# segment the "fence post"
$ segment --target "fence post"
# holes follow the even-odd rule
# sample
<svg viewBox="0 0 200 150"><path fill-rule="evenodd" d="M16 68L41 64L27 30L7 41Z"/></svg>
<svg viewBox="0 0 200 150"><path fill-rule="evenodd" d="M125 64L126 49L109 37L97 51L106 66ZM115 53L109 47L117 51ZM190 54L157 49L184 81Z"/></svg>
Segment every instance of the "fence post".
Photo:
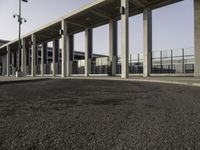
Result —
<svg viewBox="0 0 200 150"><path fill-rule="evenodd" d="M161 73L163 73L163 69L162 60L162 51L160 51L160 65Z"/></svg>
<svg viewBox="0 0 200 150"><path fill-rule="evenodd" d="M184 47L182 50L182 70L184 74L185 72L185 60L184 55L185 57L184 51Z"/></svg>
<svg viewBox="0 0 200 150"><path fill-rule="evenodd" d="M171 50L171 71L169 71L173 73L173 50Z"/></svg>
<svg viewBox="0 0 200 150"><path fill-rule="evenodd" d="M150 55L151 59L151 67L150 74L152 74L153 62L153 51L151 51L150 53L151 57Z"/></svg>

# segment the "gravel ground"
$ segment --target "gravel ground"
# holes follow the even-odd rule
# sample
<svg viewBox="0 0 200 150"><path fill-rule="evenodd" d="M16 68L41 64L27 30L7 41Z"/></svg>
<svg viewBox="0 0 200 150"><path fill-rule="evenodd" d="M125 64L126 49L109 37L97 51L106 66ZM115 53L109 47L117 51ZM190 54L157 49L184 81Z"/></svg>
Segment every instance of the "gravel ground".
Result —
<svg viewBox="0 0 200 150"><path fill-rule="evenodd" d="M26 149L49 150L109 150L132 150L136 149L140 150L149 149L167 150L184 149L200 150L200 88L191 87L176 85L172 85L153 83L91 80L48 80L46 81L6 84L0 84L0 150L22 150Z"/></svg>

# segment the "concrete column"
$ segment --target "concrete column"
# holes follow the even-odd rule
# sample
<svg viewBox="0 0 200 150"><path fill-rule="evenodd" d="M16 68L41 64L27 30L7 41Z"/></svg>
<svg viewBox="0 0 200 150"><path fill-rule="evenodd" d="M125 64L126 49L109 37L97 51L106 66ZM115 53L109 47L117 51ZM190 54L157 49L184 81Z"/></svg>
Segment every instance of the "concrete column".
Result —
<svg viewBox="0 0 200 150"><path fill-rule="evenodd" d="M15 53L13 53L15 52L11 53L11 57L12 71L12 75L15 76Z"/></svg>
<svg viewBox="0 0 200 150"><path fill-rule="evenodd" d="M143 70L143 75L144 77L148 77L151 73L152 60L151 56L152 50L152 10L148 8L145 8L143 12L143 30L144 44L143 59L144 57Z"/></svg>
<svg viewBox="0 0 200 150"><path fill-rule="evenodd" d="M128 58L129 52L129 0L121 0L121 40L122 52L121 56L122 54L121 63L122 63L121 66L122 70L121 75L122 78L128 78L129 71L128 70L128 62L129 56Z"/></svg>
<svg viewBox="0 0 200 150"><path fill-rule="evenodd" d="M198 0L194 0L194 23L195 39L195 69L194 67L195 71L195 75L196 77L200 77L200 1Z"/></svg>
<svg viewBox="0 0 200 150"><path fill-rule="evenodd" d="M35 52L35 74L38 74L38 63L39 65L38 56L38 45L36 45Z"/></svg>
<svg viewBox="0 0 200 150"><path fill-rule="evenodd" d="M92 54L93 44L93 33L92 29L88 29L88 27L85 31L85 51L86 49L85 54L85 76L89 76L89 75L91 72Z"/></svg>
<svg viewBox="0 0 200 150"><path fill-rule="evenodd" d="M53 76L57 76L55 75L58 74L58 61L59 47L59 41L60 40L57 39L53 40Z"/></svg>
<svg viewBox="0 0 200 150"><path fill-rule="evenodd" d="M25 39L22 39L22 43L21 56L21 70L24 76L25 76L27 75L26 66L27 68L26 63L27 65L26 60L26 50L27 52L26 47L26 43Z"/></svg>
<svg viewBox="0 0 200 150"><path fill-rule="evenodd" d="M67 51L67 43L66 45L67 41L67 22L64 20L62 20L62 32L63 32L61 36L61 40L62 54L62 77L66 77L66 66L67 56L66 58L67 54L66 55Z"/></svg>
<svg viewBox="0 0 200 150"><path fill-rule="evenodd" d="M2 58L2 75L5 76L6 74L6 63L7 63L6 59L6 55L5 54Z"/></svg>
<svg viewBox="0 0 200 150"><path fill-rule="evenodd" d="M111 20L109 23L109 60L111 64L111 75L114 76L116 75L116 71L117 55L118 48L117 45L117 27L118 29L117 21L115 21Z"/></svg>
<svg viewBox="0 0 200 150"><path fill-rule="evenodd" d="M27 67L26 68L27 74L30 74L30 70L29 72L30 66L30 47L26 49L26 65Z"/></svg>
<svg viewBox="0 0 200 150"><path fill-rule="evenodd" d="M6 62L7 66L7 76L10 76L10 46L7 46L7 64Z"/></svg>
<svg viewBox="0 0 200 150"><path fill-rule="evenodd" d="M36 60L35 56L37 47L36 44L36 35L32 34L31 37L32 44L31 47L31 52L32 56L31 63L31 76L34 77L35 77L35 72L36 74L35 69L35 64Z"/></svg>
<svg viewBox="0 0 200 150"><path fill-rule="evenodd" d="M41 76L45 76L43 75L46 74L46 70L47 56L47 43L46 42L42 44L41 53Z"/></svg>
<svg viewBox="0 0 200 150"><path fill-rule="evenodd" d="M72 67L73 61L74 55L73 57L74 45L74 36L70 34L68 34L67 41L67 76L69 77L72 73Z"/></svg>

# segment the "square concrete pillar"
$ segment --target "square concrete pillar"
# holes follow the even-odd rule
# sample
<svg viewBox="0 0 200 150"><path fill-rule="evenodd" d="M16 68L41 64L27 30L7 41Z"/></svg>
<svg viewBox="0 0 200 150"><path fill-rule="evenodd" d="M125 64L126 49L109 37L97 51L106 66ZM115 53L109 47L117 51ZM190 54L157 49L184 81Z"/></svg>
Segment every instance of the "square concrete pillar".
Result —
<svg viewBox="0 0 200 150"><path fill-rule="evenodd" d="M67 76L69 77L72 73L72 67L74 55L73 56L74 48L74 35L68 34L67 41Z"/></svg>
<svg viewBox="0 0 200 150"><path fill-rule="evenodd" d="M12 68L11 66L12 70L12 76L15 76L15 64L16 66L15 61L15 53L13 53L15 52L11 53L11 64Z"/></svg>
<svg viewBox="0 0 200 150"><path fill-rule="evenodd" d="M34 77L35 77L35 72L36 74L35 69L36 56L35 58L37 46L36 45L36 35L32 34L31 37L32 44L31 42L32 46L31 44L31 52L32 56L31 63L31 76Z"/></svg>
<svg viewBox="0 0 200 150"><path fill-rule="evenodd" d="M43 75L46 74L46 70L47 56L47 44L45 41L43 44L42 42L41 55L41 76L45 76Z"/></svg>
<svg viewBox="0 0 200 150"><path fill-rule="evenodd" d="M92 57L93 41L93 30L88 28L86 29L85 30L85 76L89 76L89 74L91 74Z"/></svg>
<svg viewBox="0 0 200 150"><path fill-rule="evenodd" d="M5 55L3 56L2 57L2 76L5 76L6 74L6 66L7 60L6 59L6 55Z"/></svg>
<svg viewBox="0 0 200 150"><path fill-rule="evenodd" d="M152 55L151 57L152 51L152 10L148 8L145 8L143 12L143 30L144 44L143 59L144 57L143 68L143 75L144 77L148 77L151 73L152 59Z"/></svg>
<svg viewBox="0 0 200 150"><path fill-rule="evenodd" d="M129 56L128 58L129 52L129 0L121 0L121 45L122 51L121 58L122 56L121 61L122 59L121 64L121 69L122 67L121 76L123 78L128 78L129 70L128 71L129 66L128 68Z"/></svg>
<svg viewBox="0 0 200 150"><path fill-rule="evenodd" d="M10 76L10 46L7 46L7 60L6 58L7 62L6 64L7 66L7 76Z"/></svg>
<svg viewBox="0 0 200 150"><path fill-rule="evenodd" d="M26 50L26 70L28 75L30 75L30 66L31 62L30 51L31 50L29 46Z"/></svg>
<svg viewBox="0 0 200 150"><path fill-rule="evenodd" d="M194 69L195 75L196 77L200 77L200 1L198 0L194 0L194 23L195 39L195 69L194 67L195 71Z"/></svg>
<svg viewBox="0 0 200 150"><path fill-rule="evenodd" d="M57 76L55 75L58 74L57 65L58 65L58 61L59 47L59 41L60 40L57 39L53 40L53 76Z"/></svg>
<svg viewBox="0 0 200 150"><path fill-rule="evenodd" d="M22 43L21 56L21 70L23 75L26 76L27 75L26 66L27 63L25 62L27 61L26 56L26 50L27 52L26 47L26 43L25 39L22 39Z"/></svg>
<svg viewBox="0 0 200 150"><path fill-rule="evenodd" d="M116 75L117 55L118 48L117 45L118 45L117 42L117 30L118 26L117 21L111 20L109 23L109 58L111 70L111 75L114 76Z"/></svg>
<svg viewBox="0 0 200 150"><path fill-rule="evenodd" d="M64 20L62 20L62 24L61 27L62 25L61 29L62 27L62 32L63 32L61 36L61 40L62 54L62 77L66 77L66 73L67 65L66 67L67 55L67 22Z"/></svg>

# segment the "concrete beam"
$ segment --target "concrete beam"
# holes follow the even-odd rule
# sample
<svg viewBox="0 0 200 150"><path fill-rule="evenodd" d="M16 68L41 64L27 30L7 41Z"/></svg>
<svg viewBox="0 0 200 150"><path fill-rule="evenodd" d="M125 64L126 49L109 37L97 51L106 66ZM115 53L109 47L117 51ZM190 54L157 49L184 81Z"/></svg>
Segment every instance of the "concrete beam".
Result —
<svg viewBox="0 0 200 150"><path fill-rule="evenodd" d="M195 75L196 77L200 77L200 1L198 0L194 0L194 23L195 39Z"/></svg>
<svg viewBox="0 0 200 150"><path fill-rule="evenodd" d="M121 0L121 5L122 11L123 11L125 12L121 12L121 42L122 50L122 54L121 54L122 56L121 61L122 59L121 66L122 70L121 75L122 78L128 78L129 71L128 70L128 62L129 56L128 58L129 52L129 0Z"/></svg>
<svg viewBox="0 0 200 150"><path fill-rule="evenodd" d="M89 74L91 74L92 57L93 45L93 30L91 29L86 28L85 31L85 76L89 76Z"/></svg>
<svg viewBox="0 0 200 150"><path fill-rule="evenodd" d="M146 7L144 3L145 2L143 2L140 0L130 0L130 4L131 2L132 4L143 8Z"/></svg>
<svg viewBox="0 0 200 150"><path fill-rule="evenodd" d="M144 77L148 77L151 73L152 60L151 56L152 50L152 10L148 8L145 8L143 12L143 30L144 44L143 59L144 57L143 70L143 75Z"/></svg>
<svg viewBox="0 0 200 150"><path fill-rule="evenodd" d="M117 53L118 49L117 44L118 46L117 41L118 37L116 36L118 36L117 32L118 30L118 26L117 21L115 21L111 20L109 23L109 58L111 70L111 75L114 76L116 75L116 71L117 59Z"/></svg>
<svg viewBox="0 0 200 150"><path fill-rule="evenodd" d="M98 10L91 10L92 13L100 17L110 20L112 20L112 16L111 18L108 14L105 14L105 13Z"/></svg>
<svg viewBox="0 0 200 150"><path fill-rule="evenodd" d="M35 69L36 56L35 58L37 46L36 43L36 35L32 34L31 39L32 43L31 48L32 59L31 60L31 76L34 77L35 77L36 72Z"/></svg>
<svg viewBox="0 0 200 150"><path fill-rule="evenodd" d="M62 53L62 77L66 77L66 69L67 65L66 67L67 55L67 43L66 45L67 41L67 22L64 20L62 20L62 26L61 26L63 33L61 37L61 41Z"/></svg>

